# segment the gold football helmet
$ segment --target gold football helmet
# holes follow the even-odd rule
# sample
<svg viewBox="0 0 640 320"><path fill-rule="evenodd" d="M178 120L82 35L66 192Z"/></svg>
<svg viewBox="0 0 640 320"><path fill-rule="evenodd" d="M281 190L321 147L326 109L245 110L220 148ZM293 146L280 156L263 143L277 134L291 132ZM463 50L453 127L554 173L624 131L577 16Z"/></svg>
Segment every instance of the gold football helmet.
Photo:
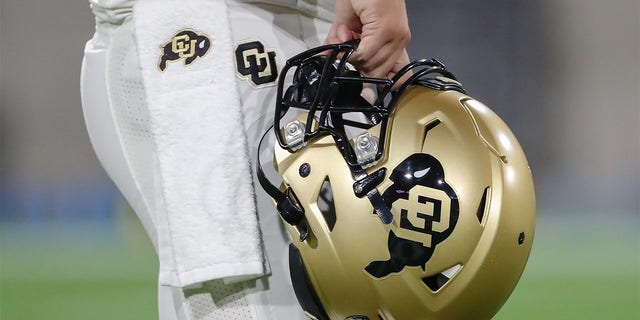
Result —
<svg viewBox="0 0 640 320"><path fill-rule="evenodd" d="M532 177L525 155L514 135L500 118L486 106L466 94L460 83L438 60L419 60L408 65L392 79L364 78L346 62L358 43L352 42L313 49L292 58L283 69L279 82L274 128L277 143L274 153L274 165L283 183L277 188L259 167L258 174L262 186L270 195L295 242L289 247L292 283L302 307L311 319L428 320L489 320L504 303L519 280L529 255L534 234L535 204ZM363 86L377 88L377 98L372 104L360 96ZM409 78L401 84L397 82L404 76Z"/></svg>

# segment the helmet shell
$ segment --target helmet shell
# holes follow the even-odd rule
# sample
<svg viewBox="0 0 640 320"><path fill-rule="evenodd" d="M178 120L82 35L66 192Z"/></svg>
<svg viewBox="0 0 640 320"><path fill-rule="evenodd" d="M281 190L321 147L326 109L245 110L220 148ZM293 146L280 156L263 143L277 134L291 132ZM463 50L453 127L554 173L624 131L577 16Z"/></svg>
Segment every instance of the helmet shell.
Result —
<svg viewBox="0 0 640 320"><path fill-rule="evenodd" d="M330 319L367 318L371 319L420 320L490 319L505 302L521 276L529 255L534 234L535 204L532 176L524 153L514 135L500 118L485 105L458 91L440 91L414 84L404 91L389 118L384 156L373 166L365 170L370 173L384 167L388 170L385 179L376 187L395 216L391 224L383 224L373 212L372 204L366 197L358 198L353 191L354 177L331 136L326 136L310 141L307 146L293 153L275 145L275 165L285 184L292 189L303 208L312 234L304 241L293 243L300 253L309 281ZM332 195L331 212L320 203L328 184ZM294 240L299 238L298 229L285 223ZM380 125L368 129L375 137L380 135ZM304 176L300 174L302 165L306 168Z"/></svg>

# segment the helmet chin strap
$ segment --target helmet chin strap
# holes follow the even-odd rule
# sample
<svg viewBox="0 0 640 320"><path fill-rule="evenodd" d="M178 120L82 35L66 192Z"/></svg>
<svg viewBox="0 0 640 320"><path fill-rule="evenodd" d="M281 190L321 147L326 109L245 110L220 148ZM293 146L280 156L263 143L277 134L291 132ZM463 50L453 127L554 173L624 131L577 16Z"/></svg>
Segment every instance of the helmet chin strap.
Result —
<svg viewBox="0 0 640 320"><path fill-rule="evenodd" d="M256 168L256 172L259 182L262 187L276 202L276 208L279 214L285 222L297 228L300 234L299 241L301 242L306 240L309 235L309 228L308 223L304 214L304 207L301 206L292 189L289 187L283 192L270 181L266 176L262 167L260 157L260 152L264 139L273 127L270 127L263 135L259 143Z"/></svg>

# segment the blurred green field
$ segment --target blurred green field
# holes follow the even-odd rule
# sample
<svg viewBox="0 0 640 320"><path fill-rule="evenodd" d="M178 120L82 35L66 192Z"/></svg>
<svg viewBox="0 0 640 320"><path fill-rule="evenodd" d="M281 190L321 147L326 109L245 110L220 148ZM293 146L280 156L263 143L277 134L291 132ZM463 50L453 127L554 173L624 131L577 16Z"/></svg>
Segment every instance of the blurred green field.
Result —
<svg viewBox="0 0 640 320"><path fill-rule="evenodd" d="M640 320L640 239L638 232L640 225L637 214L633 216L609 214L600 216L573 214L560 216L541 216L538 220L533 250L523 276L511 297L495 318L497 320L579 319L584 320Z"/></svg>
<svg viewBox="0 0 640 320"><path fill-rule="evenodd" d="M60 223L53 225L14 225L3 224L0 228L0 320L65 319L71 320L142 319L157 319L156 276L158 265L153 249L142 228L134 218L127 216L111 225L93 222L68 224Z"/></svg>
<svg viewBox="0 0 640 320"><path fill-rule="evenodd" d="M93 319L156 319L156 278L157 262L151 246L136 220L125 216L109 228L93 223L66 225L18 225L1 224L0 229L0 320L40 319L56 320ZM637 216L612 215L597 218L568 214L558 218L547 215L539 217L533 252L523 277L511 298L494 319L501 320L578 319L583 320L636 320L640 319L640 239L637 232L639 225Z"/></svg>

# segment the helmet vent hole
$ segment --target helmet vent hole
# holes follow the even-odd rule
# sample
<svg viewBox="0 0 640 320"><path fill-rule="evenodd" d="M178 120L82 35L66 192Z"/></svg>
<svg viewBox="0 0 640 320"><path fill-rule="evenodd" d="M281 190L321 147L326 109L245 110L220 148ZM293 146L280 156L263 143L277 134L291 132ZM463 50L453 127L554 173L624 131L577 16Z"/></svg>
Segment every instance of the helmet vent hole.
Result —
<svg viewBox="0 0 640 320"><path fill-rule="evenodd" d="M317 200L317 204L318 208L321 212L324 219L330 231L332 231L335 225L337 220L335 207L333 194L331 184L328 178L325 178L319 193Z"/></svg>
<svg viewBox="0 0 640 320"><path fill-rule="evenodd" d="M482 225L483 225L483 221L485 214L487 210L487 199L490 192L490 188L486 187L483 194L482 198L479 204L477 212L477 216L478 222Z"/></svg>
<svg viewBox="0 0 640 320"><path fill-rule="evenodd" d="M436 292L439 290L452 279L461 267L460 263L448 269L434 275L422 278L423 283L432 291Z"/></svg>
<svg viewBox="0 0 640 320"><path fill-rule="evenodd" d="M423 131L422 144L423 148L424 148L426 141L428 132L435 127L441 123L442 122L438 119L434 119L430 121L425 125L424 133Z"/></svg>

